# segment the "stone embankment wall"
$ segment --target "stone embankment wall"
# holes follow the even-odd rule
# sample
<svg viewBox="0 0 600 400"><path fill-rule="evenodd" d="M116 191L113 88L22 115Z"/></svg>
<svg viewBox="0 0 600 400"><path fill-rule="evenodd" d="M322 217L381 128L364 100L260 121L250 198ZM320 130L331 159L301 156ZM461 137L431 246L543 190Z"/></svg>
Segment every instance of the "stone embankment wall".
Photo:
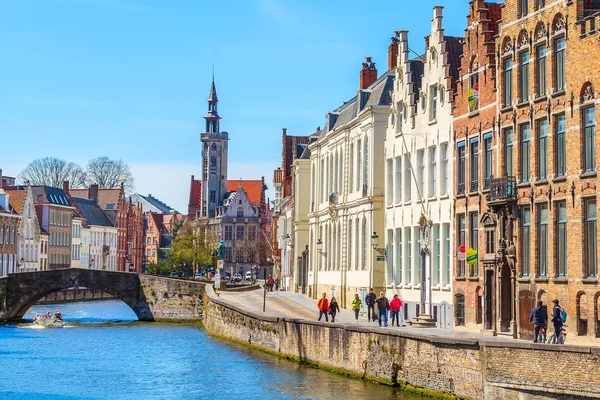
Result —
<svg viewBox="0 0 600 400"><path fill-rule="evenodd" d="M268 317L242 310L216 297L211 287L206 286L204 325L210 334L246 344L279 355L357 377L392 385L399 385L416 392L424 390L440 397L454 397L491 400L518 399L569 399L600 398L600 348L541 345L523 342L489 342L418 335L407 330L393 331L385 328L360 326Z"/></svg>
<svg viewBox="0 0 600 400"><path fill-rule="evenodd" d="M205 291L205 287L211 286L194 280L164 278L151 275L147 275L139 274L140 288L143 293L144 299L152 313L152 320L159 321L201 321L203 308L202 304Z"/></svg>

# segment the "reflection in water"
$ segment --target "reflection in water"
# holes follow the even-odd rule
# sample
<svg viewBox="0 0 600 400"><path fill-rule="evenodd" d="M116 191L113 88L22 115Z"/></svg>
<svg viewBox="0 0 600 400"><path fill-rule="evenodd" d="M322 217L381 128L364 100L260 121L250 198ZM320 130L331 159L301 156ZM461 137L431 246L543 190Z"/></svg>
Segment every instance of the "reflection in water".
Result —
<svg viewBox="0 0 600 400"><path fill-rule="evenodd" d="M196 326L140 323L132 321L136 316L123 302L111 301L36 306L27 314L27 318L45 311L61 311L71 329L24 329L32 325L8 326L0 328L0 370L3 374L0 389L0 399L240 399L398 399L416 399L391 388L345 377L210 338L203 329ZM97 323L109 320L109 324Z"/></svg>

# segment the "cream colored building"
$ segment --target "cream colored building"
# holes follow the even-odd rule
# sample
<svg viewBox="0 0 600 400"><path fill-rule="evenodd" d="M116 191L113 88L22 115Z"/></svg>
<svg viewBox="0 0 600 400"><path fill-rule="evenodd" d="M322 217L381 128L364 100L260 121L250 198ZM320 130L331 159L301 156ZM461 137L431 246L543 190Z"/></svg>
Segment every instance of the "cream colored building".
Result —
<svg viewBox="0 0 600 400"><path fill-rule="evenodd" d="M368 57L361 70L360 89L355 97L327 115L326 125L316 141L309 144L311 167L311 178L309 220L309 248L308 295L314 298L325 292L329 297L336 296L342 308L349 308L355 293L363 295L370 286L378 290L384 287L385 280L384 261L377 261L371 246L371 236L374 231L382 232L384 225L384 209L385 167L384 146L387 122L390 111L390 93L393 88L394 73L386 73L378 78L374 63Z"/></svg>
<svg viewBox="0 0 600 400"><path fill-rule="evenodd" d="M292 165L292 196L291 200L293 208L293 212L291 224L291 235L293 239L293 254L295 259L293 273L293 283L295 291L306 294L308 289L309 242L309 219L310 205L311 169L310 150L307 148L300 157L295 160Z"/></svg>
<svg viewBox="0 0 600 400"><path fill-rule="evenodd" d="M72 230L71 253L71 268L81 268L82 234L83 225L84 219L80 217L74 216L72 220Z"/></svg>
<svg viewBox="0 0 600 400"><path fill-rule="evenodd" d="M452 100L462 48L459 38L445 36L442 27L442 7L435 7L430 35L425 38L426 50L424 55L412 58L411 48L418 46L409 44L407 31L398 31L398 58L394 91L385 145L385 165L386 186L385 207L385 231L381 230L380 243L385 244L386 252L385 285L388 299L397 293L404 303L404 319L411 319L420 315L440 327L452 328L452 259L454 251L452 235L452 209L453 167L451 163L453 150Z"/></svg>

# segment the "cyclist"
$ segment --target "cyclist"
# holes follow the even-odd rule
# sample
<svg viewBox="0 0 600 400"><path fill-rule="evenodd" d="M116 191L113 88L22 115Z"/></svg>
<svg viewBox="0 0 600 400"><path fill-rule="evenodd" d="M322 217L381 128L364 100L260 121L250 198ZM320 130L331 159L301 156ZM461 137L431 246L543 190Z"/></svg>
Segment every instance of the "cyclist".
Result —
<svg viewBox="0 0 600 400"><path fill-rule="evenodd" d="M553 322L555 331L555 338L558 344L559 343L560 343L559 339L561 338L562 332L562 328L564 323L562 317L561 313L562 309L559 304L559 299L555 299L551 302L554 303L553 314L553 316L551 320Z"/></svg>
<svg viewBox="0 0 600 400"><path fill-rule="evenodd" d="M530 322L534 322L534 343L545 341L540 331L543 330L547 323L548 318L546 309L543 306L543 301L537 301L537 307L533 308L530 315Z"/></svg>

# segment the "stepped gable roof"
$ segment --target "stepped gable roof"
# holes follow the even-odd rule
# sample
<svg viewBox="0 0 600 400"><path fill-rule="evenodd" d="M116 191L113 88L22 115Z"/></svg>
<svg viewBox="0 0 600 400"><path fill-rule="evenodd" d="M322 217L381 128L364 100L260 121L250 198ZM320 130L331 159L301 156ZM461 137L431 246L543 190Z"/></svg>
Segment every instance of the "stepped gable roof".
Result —
<svg viewBox="0 0 600 400"><path fill-rule="evenodd" d="M202 181L200 180L192 180L191 182L190 195L189 206L192 207L200 207L201 205L201 199Z"/></svg>
<svg viewBox="0 0 600 400"><path fill-rule="evenodd" d="M254 205L260 205L262 197L263 188L263 184L262 180L241 180L242 188L246 193L249 201ZM240 180L228 180L226 188L227 192L234 192L238 190L240 185Z"/></svg>
<svg viewBox="0 0 600 400"><path fill-rule="evenodd" d="M165 213L170 213L171 211L175 211L174 209L170 207L165 203L156 198L151 195L146 195L146 196L139 194L139 196L158 209L162 212Z"/></svg>
<svg viewBox="0 0 600 400"><path fill-rule="evenodd" d="M242 180L242 187L246 193L250 202L255 205L260 205L262 197L263 185L262 180ZM201 207L201 202L202 180L191 180L190 201L190 207ZM227 194L226 192L225 198L227 198L230 192L236 192L239 188L240 180L228 180L226 187Z"/></svg>
<svg viewBox="0 0 600 400"><path fill-rule="evenodd" d="M121 198L121 188L112 188L108 189L104 188L105 189L98 189L98 205L104 210L108 210L117 209ZM90 198L88 189L69 189L70 195L86 199Z"/></svg>
<svg viewBox="0 0 600 400"><path fill-rule="evenodd" d="M389 70L381 76L370 86L364 91L370 94L363 108L364 109L373 106L383 106L391 104L391 100L390 91L393 90L393 84L394 74L393 70ZM358 96L354 96L352 99L342 105L333 112L339 114L333 129L334 130L346 124L351 121L360 113Z"/></svg>
<svg viewBox="0 0 600 400"><path fill-rule="evenodd" d="M71 206L69 200L65 194L62 189L48 186L32 186L32 193L34 197L34 201L41 197L41 202L45 204L52 204L64 206Z"/></svg>
<svg viewBox="0 0 600 400"><path fill-rule="evenodd" d="M164 217L163 219L163 214L155 213L150 213L150 214L152 221L159 231L159 233L162 233L163 227Z"/></svg>
<svg viewBox="0 0 600 400"><path fill-rule="evenodd" d="M10 206L14 212L18 214L22 214L25 200L27 194L27 190L7 190L6 193L8 194L9 202Z"/></svg>
<svg viewBox="0 0 600 400"><path fill-rule="evenodd" d="M450 36L445 36L444 39L446 43L445 47L446 53L446 60L447 64L450 68L451 84L453 89L455 90L459 75L459 69L461 66L461 57L463 53L463 38Z"/></svg>
<svg viewBox="0 0 600 400"><path fill-rule="evenodd" d="M72 196L71 199L74 204L77 208L82 217L86 219L86 220L89 225L102 226L113 227L114 223L111 221L107 215L94 200L90 200L85 198L76 197Z"/></svg>

